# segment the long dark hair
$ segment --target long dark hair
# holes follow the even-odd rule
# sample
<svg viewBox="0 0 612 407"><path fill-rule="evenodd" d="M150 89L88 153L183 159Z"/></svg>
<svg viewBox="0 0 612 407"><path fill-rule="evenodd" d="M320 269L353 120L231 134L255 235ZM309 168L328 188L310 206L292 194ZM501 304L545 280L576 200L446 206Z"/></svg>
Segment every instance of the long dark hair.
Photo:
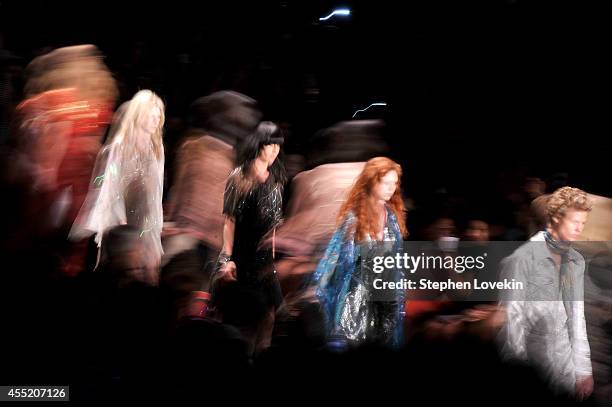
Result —
<svg viewBox="0 0 612 407"><path fill-rule="evenodd" d="M273 144L277 144L282 147L284 141L284 137L279 126L272 122L266 121L262 121L257 127L255 131L246 138L238 149L237 160L237 164L241 169L243 174L247 174L253 162L259 155L264 146ZM282 184L286 183L287 178L284 166L282 162L282 148L277 158L269 169L270 173L273 177L274 181Z"/></svg>

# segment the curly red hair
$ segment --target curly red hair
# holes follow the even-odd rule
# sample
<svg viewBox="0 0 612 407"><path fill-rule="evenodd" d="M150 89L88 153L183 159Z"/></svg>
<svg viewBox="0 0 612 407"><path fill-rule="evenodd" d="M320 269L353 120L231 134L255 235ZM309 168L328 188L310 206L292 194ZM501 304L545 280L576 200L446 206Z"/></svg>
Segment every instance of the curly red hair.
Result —
<svg viewBox="0 0 612 407"><path fill-rule="evenodd" d="M373 202L370 198L372 190L381 179L390 171L395 171L401 180L402 170L400 165L388 158L384 157L377 157L369 160L350 191L346 200L339 211L338 222L342 223L349 212L353 213L357 219L356 226L356 240L363 240L368 236L377 236L381 226L379 217L376 213ZM400 180L392 197L388 202L390 208L397 218L402 236L407 236L407 231L405 223L406 214L402 194Z"/></svg>

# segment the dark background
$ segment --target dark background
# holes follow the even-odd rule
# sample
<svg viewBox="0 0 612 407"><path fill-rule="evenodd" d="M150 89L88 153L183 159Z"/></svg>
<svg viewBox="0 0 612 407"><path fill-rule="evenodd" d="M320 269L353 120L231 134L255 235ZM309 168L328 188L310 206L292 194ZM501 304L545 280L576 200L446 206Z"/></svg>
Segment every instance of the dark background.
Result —
<svg viewBox="0 0 612 407"><path fill-rule="evenodd" d="M391 155L405 166L404 188L408 196L423 200L437 191L495 205L495 197L520 186L525 176L537 176L547 181L549 190L564 182L597 194L612 196L607 176L609 154L605 141L611 129L608 119L611 63L608 54L612 42L609 23L611 2L516 1L500 0L477 1L339 2L304 1L240 2L174 1L157 4L140 2L49 2L28 0L0 2L0 19L5 48L21 57L24 65L46 48L92 42L100 48L120 83L122 99L127 99L140 88L153 88L167 102L167 144L173 144L184 125L189 103L198 97L219 89L233 89L258 99L267 119L283 122L292 130L286 152L304 152L314 131L351 117L354 111L375 102L388 102L387 108L374 108L359 118L383 118L387 121L386 137L393 147ZM351 7L352 15L319 23L318 18L341 6Z"/></svg>

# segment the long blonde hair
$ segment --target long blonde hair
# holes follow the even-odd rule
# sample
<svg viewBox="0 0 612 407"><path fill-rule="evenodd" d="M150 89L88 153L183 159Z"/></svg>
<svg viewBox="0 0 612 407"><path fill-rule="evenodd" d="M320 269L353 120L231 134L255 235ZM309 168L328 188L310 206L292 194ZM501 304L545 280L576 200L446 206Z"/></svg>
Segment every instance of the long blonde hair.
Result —
<svg viewBox="0 0 612 407"><path fill-rule="evenodd" d="M160 109L160 120L156 130L151 135L151 146L155 156L158 160L162 158L163 150L163 144L162 137L165 118L164 113L164 104L160 98L153 92L149 90L141 90L129 101L127 107L120 120L116 133L111 135L113 143L121 143L124 147L123 152L126 157L133 157L137 152L137 140L135 139L138 127L152 111L156 107Z"/></svg>

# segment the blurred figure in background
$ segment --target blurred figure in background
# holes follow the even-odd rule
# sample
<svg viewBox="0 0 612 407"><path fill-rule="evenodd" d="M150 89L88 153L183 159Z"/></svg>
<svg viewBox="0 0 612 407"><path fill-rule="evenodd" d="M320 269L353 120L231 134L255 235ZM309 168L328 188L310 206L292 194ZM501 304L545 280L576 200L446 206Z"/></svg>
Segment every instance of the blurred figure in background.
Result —
<svg viewBox="0 0 612 407"><path fill-rule="evenodd" d="M164 257L162 261L163 271L162 276L180 314L189 293L195 290L209 291L209 275L221 249L223 224L223 196L227 179L234 166L236 144L254 131L262 116L256 105L256 101L240 93L229 91L220 91L196 100L191 107L191 127L177 153L175 177L170 191L166 217L168 221L164 228Z"/></svg>
<svg viewBox="0 0 612 407"><path fill-rule="evenodd" d="M278 264L279 277L285 292L291 292L303 286L313 272L335 229L338 212L347 198L348 192L363 169L367 160L387 152L386 144L380 134L384 125L382 121L370 120L342 122L320 132L314 137L308 167L313 168L296 175L291 184L291 195L288 201L286 219L276 233L276 249L283 257Z"/></svg>
<svg viewBox="0 0 612 407"><path fill-rule="evenodd" d="M163 252L161 242L161 233L163 222L162 200L164 176L164 149L162 139L164 120L164 104L158 96L149 90L144 90L139 92L131 99L119 124L116 133L112 134L106 145L99 155L92 178L88 197L72 229L71 236L76 240L95 233L95 242L100 246L105 230L116 225L127 224L136 227L139 231L147 264L147 281L153 284L157 282L157 273Z"/></svg>
<svg viewBox="0 0 612 407"><path fill-rule="evenodd" d="M82 45L57 49L33 60L27 68L28 78L25 88L26 100L17 107L14 171L22 173L21 177L29 180L30 188L28 201L22 210L25 216L21 235L26 239L38 236L44 239L58 239L62 272L73 276L84 268L85 245L68 245L63 242L85 199L91 174L104 132L110 120L117 95L116 84L95 45Z"/></svg>
<svg viewBox="0 0 612 407"><path fill-rule="evenodd" d="M588 194L593 204L593 208L589 216L589 220L582 234L581 251L588 257L585 275L585 313L591 351L591 359L593 367L594 390L592 398L597 406L608 406L612 397L612 254L612 199L598 195Z"/></svg>
<svg viewBox="0 0 612 407"><path fill-rule="evenodd" d="M359 244L363 242L393 242L394 251L399 250L406 234L404 206L400 187L401 167L390 159L383 157L379 157L369 160L350 192L338 215L339 224L313 277L317 295L325 312L330 337L345 341L352 347L368 343L396 348L403 344L403 316L404 300L403 291L397 289L393 301L379 301L375 299L371 287L373 275L363 275L359 272L360 264L358 256Z"/></svg>
<svg viewBox="0 0 612 407"><path fill-rule="evenodd" d="M448 242L447 246L452 246L459 240L456 236L456 228L454 219L449 215L444 214L438 217L426 228L426 232L427 240L434 242Z"/></svg>
<svg viewBox="0 0 612 407"><path fill-rule="evenodd" d="M545 229L547 225L547 218L546 213L547 203L550 196L549 193L545 195L541 195L534 199L532 201L529 208L530 217L529 218L529 226L528 233L530 237L534 235L540 231Z"/></svg>
<svg viewBox="0 0 612 407"><path fill-rule="evenodd" d="M424 334L430 337L449 337L456 334L459 327L454 320L449 321L439 317L447 315L457 315L455 305L460 303L464 298L456 296L468 292L448 290L444 292L430 289L412 290L408 292L405 308L407 338L411 339L415 335ZM459 241L455 220L456 215L445 208L437 208L421 215L423 223L420 227L422 236L419 240L430 242L422 249L424 254L428 256L457 256ZM417 271L420 277L433 281L445 281L458 275L454 271L438 267L422 268Z"/></svg>
<svg viewBox="0 0 612 407"><path fill-rule="evenodd" d="M310 141L312 147L307 155L306 168L311 169L324 164L335 163L364 162L374 157L386 155L390 150L382 134L386 123L380 120L352 120L337 123L330 127L317 132Z"/></svg>
<svg viewBox="0 0 612 407"><path fill-rule="evenodd" d="M234 147L256 129L262 115L257 109L255 100L241 94L230 91L221 91L196 100L191 107L192 127L188 130L183 143L178 152L176 174L169 198L167 219L171 222L172 233L187 233L204 242L209 248L219 251L222 240L221 231L223 222L222 213L223 192L228 175L234 167L235 156Z"/></svg>
<svg viewBox="0 0 612 407"><path fill-rule="evenodd" d="M3 34L0 31L0 144L5 144L9 136L9 130L14 110L21 98L22 83L21 82L23 67L23 62L21 58L4 48Z"/></svg>
<svg viewBox="0 0 612 407"><path fill-rule="evenodd" d="M537 198L545 193L546 187L546 183L537 177L526 176L520 178L520 183L516 184L515 188L511 189L506 192L506 198L508 206L505 209L508 215L512 211L512 218L508 218L507 228L504 233L504 240L511 241L525 241L531 236L530 232L532 218L531 203Z"/></svg>
<svg viewBox="0 0 612 407"><path fill-rule="evenodd" d="M472 218L468 220L466 229L464 230L465 240L475 242L488 242L490 237L489 232L489 223L482 218L477 216L473 216Z"/></svg>

